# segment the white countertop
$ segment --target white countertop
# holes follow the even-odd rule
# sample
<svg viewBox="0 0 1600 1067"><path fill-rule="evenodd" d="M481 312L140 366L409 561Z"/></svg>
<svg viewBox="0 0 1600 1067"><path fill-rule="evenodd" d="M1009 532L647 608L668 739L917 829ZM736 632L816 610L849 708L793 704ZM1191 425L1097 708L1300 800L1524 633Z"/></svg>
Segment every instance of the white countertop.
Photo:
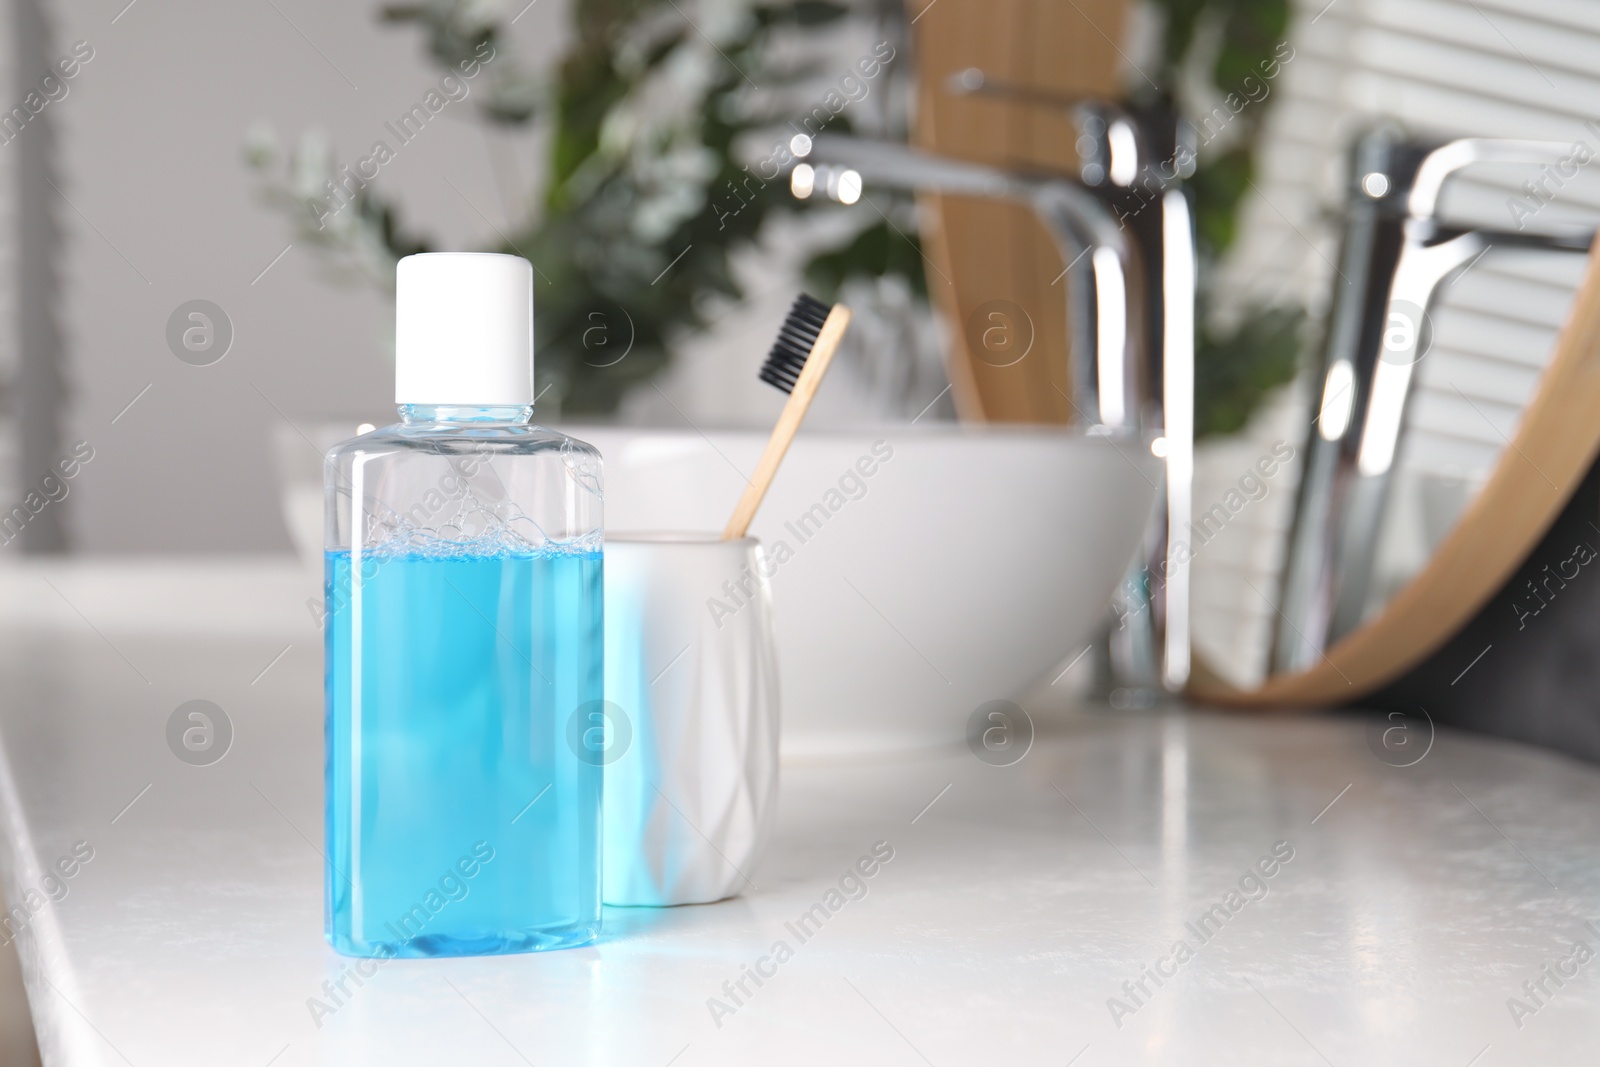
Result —
<svg viewBox="0 0 1600 1067"><path fill-rule="evenodd" d="M55 902L42 897L18 943L46 1064L218 1065L667 1064L821 1063L954 1064L1591 1064L1600 1034L1600 961L1585 960L1537 1001L1522 988L1600 937L1600 773L1596 768L1521 746L1442 731L1424 760L1403 770L1378 761L1358 720L1071 711L1033 704L1041 736L1019 765L991 768L960 747L897 760L785 767L778 840L742 899L668 911L608 909L600 945L524 957L388 962L336 1004L321 987L352 965L321 940L321 650L291 564L253 565L186 580L215 604L162 594L170 574L65 565L0 573L0 797L4 888L15 905L81 840L94 849ZM167 717L191 698L220 704L237 732L228 755L210 767L185 765L166 746ZM880 841L894 850L855 900L844 898L803 942L789 927ZM1294 855L1201 940L1190 928L1281 841ZM757 965L771 976L735 995L723 990ZM337 1009L314 1021L311 997ZM1518 1026L1506 1002L1527 1004ZM1157 987L1145 966L1171 974ZM793 955L769 958L780 939Z"/></svg>

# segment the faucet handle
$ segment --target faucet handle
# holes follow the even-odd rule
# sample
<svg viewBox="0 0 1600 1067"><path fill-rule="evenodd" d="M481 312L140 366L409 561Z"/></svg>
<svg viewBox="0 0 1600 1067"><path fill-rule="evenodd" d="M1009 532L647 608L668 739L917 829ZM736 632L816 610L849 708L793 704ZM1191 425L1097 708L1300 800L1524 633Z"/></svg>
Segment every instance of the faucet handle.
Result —
<svg viewBox="0 0 1600 1067"><path fill-rule="evenodd" d="M1428 229L1438 229L1440 202L1446 184L1464 169L1475 164L1526 164L1558 167L1573 161L1581 144L1557 141L1474 137L1437 141L1408 136L1394 124L1386 123L1368 131L1358 139L1353 152L1354 167L1352 197L1380 203L1387 214L1419 221Z"/></svg>
<svg viewBox="0 0 1600 1067"><path fill-rule="evenodd" d="M1148 118L1121 105L1089 95L1060 93L992 79L981 67L967 67L945 78L945 91L958 96L984 96L1067 112L1079 133L1074 146L1079 159L1079 179L1088 187L1130 187L1153 156ZM1157 143L1167 138L1156 137Z"/></svg>
<svg viewBox="0 0 1600 1067"><path fill-rule="evenodd" d="M980 67L968 67L949 75L945 80L945 89L954 96L983 95L1041 106L1071 109L1091 98L1082 94L1065 94L1014 83L995 81Z"/></svg>
<svg viewBox="0 0 1600 1067"><path fill-rule="evenodd" d="M1558 165L1573 157L1574 145L1565 142L1513 139L1466 138L1448 142L1434 149L1424 157L1415 172L1407 202L1407 211L1413 218L1433 218L1436 213L1440 194L1447 180L1465 167L1478 163L1516 163Z"/></svg>

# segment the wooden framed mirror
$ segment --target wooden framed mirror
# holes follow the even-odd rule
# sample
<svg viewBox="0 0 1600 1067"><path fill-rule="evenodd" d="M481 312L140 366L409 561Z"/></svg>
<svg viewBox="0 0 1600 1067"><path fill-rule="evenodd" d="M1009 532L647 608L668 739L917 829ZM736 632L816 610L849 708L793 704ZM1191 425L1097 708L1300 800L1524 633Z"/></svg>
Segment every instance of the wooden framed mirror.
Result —
<svg viewBox="0 0 1600 1067"><path fill-rule="evenodd" d="M1206 269L1207 317L1238 320L1261 308L1295 308L1319 327L1304 334L1301 375L1238 425L1197 446L1192 501L1194 674L1186 692L1198 699L1255 708L1341 704L1365 699L1442 649L1508 581L1561 514L1600 451L1600 281L1586 256L1600 211L1600 122L1600 77L1600 22L1550 3L1482 9L1471 0L1400 10L1373 0L1337 4L1293 6L1269 76L1243 88L1237 106L1213 86L1175 85L1205 152L1226 152L1246 124L1262 127L1230 248ZM1137 93L1166 5L1006 3L912 3L919 64L919 144L990 165L1061 172L1074 166L1070 125L1037 104L1042 95ZM931 196L923 202L931 285L951 331L951 380L964 418L1072 422L1064 296L1044 284L1062 266L1037 222L1013 207ZM976 308L998 299L1052 309L1038 337L1045 357L997 367L975 355L962 327ZM1376 373L1406 380L1385 412L1363 410L1382 389L1358 377L1340 414L1339 351L1384 364ZM1036 99L960 96L947 88L962 67L977 62ZM1338 538L1321 544L1312 533L1330 480L1348 482ZM1364 425L1325 432L1355 417L1390 426L1386 454L1375 462ZM1397 358L1384 335L1409 300L1416 307ZM1343 439L1345 471L1320 469L1321 440ZM1362 254L1390 273L1353 269Z"/></svg>
<svg viewBox="0 0 1600 1067"><path fill-rule="evenodd" d="M1195 557L1196 669L1189 695L1233 707L1271 708L1340 705L1377 699L1423 664L1459 655L1451 642L1496 600L1558 520L1594 465L1600 438L1596 317L1600 286L1586 249L1600 219L1600 128L1586 118L1600 111L1600 84L1584 56L1600 63L1600 23L1547 3L1492 8L1452 0L1421 12L1368 2L1296 9L1287 34L1295 58L1285 64L1235 248L1211 283L1242 294L1234 304L1285 299L1307 308L1321 329L1305 349L1302 375L1232 440L1198 445L1195 511L1198 522L1262 456L1293 454L1267 488L1221 517L1228 526ZM1415 166L1432 152L1433 200L1390 232L1397 245L1420 218L1434 226L1414 250L1440 260L1453 242L1461 259L1433 264L1439 285L1414 318L1409 388L1394 408L1389 457L1367 467L1388 470L1390 484L1376 506L1344 516L1367 541L1358 581L1321 558L1310 577L1294 574L1302 527L1321 520L1306 506L1307 483L1315 481L1319 422L1343 419L1328 353L1341 344L1340 306L1361 304L1342 291L1373 282L1351 270L1352 216L1361 203L1395 199L1392 174L1361 153L1376 132L1385 132ZM1365 330L1390 328L1406 295L1391 276L1365 300L1387 313L1365 319ZM1481 642L1444 676L1444 689L1484 650ZM1387 339L1366 338L1368 356L1383 359ZM1469 249L1472 231L1493 236Z"/></svg>
<svg viewBox="0 0 1600 1067"><path fill-rule="evenodd" d="M1202 665L1189 690L1201 700L1264 709L1349 703L1390 683L1438 649L1462 628L1521 565L1558 517L1600 453L1600 270L1592 256L1573 309L1533 398L1486 485L1476 496L1420 572L1374 616L1337 642L1304 670L1274 675L1255 688L1232 685Z"/></svg>

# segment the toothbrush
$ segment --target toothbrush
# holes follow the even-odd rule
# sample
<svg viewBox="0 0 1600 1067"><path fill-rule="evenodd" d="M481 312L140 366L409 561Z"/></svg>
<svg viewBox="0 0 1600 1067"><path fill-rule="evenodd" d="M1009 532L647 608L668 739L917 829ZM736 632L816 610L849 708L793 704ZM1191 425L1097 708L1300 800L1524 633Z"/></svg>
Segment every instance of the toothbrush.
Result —
<svg viewBox="0 0 1600 1067"><path fill-rule="evenodd" d="M790 395L769 439L756 470L723 533L723 539L732 540L744 537L849 325L852 313L843 304L830 306L802 293L795 301L760 373L760 379Z"/></svg>

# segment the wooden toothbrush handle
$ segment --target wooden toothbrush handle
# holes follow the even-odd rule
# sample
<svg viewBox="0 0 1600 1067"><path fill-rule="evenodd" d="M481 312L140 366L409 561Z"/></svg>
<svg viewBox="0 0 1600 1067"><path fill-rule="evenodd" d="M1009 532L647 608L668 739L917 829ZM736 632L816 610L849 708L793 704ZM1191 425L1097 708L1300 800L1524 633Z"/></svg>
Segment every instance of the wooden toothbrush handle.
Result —
<svg viewBox="0 0 1600 1067"><path fill-rule="evenodd" d="M766 446L754 475L748 484L723 534L723 539L732 540L744 537L803 419L851 320L851 312L844 305L834 305L824 323Z"/></svg>

